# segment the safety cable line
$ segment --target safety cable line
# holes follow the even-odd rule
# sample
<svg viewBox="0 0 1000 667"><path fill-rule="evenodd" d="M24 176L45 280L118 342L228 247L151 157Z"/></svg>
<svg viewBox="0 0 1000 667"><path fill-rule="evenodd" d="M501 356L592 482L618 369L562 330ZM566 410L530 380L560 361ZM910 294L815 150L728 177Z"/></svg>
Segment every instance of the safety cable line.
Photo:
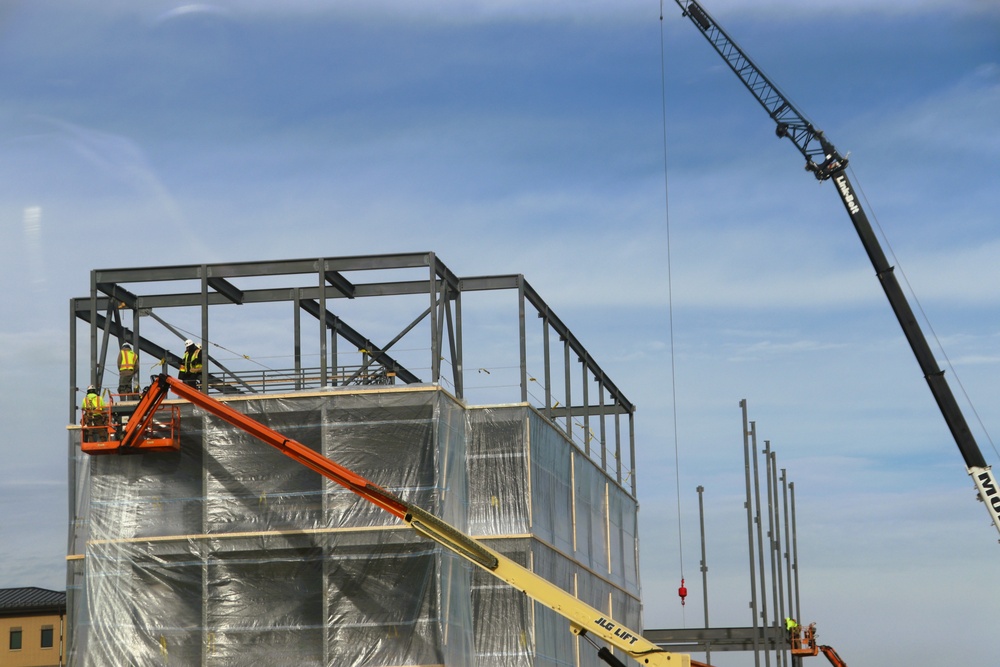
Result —
<svg viewBox="0 0 1000 667"><path fill-rule="evenodd" d="M663 153L664 198L664 218L666 230L666 253L669 339L670 347L670 367L675 469L678 547L680 567L682 582L684 578L683 541L680 480L679 445L677 418L674 334L673 321L672 286L671 243L669 211L668 162L666 109L665 58L663 8L663 0L660 0L660 58L661 80L661 110Z"/></svg>
<svg viewBox="0 0 1000 667"><path fill-rule="evenodd" d="M187 330L182 327L170 324L150 310L149 315L158 322L173 333L178 336L180 331L191 339L197 338L198 334ZM213 341L209 340L206 342L210 345L227 351L260 366L266 370L277 372L276 370L245 354L240 353L225 347Z"/></svg>
<svg viewBox="0 0 1000 667"><path fill-rule="evenodd" d="M864 200L868 211L872 212L870 216L885 244L893 261L893 265L897 268L925 324L930 331L939 350L972 412L995 454L1000 458L1000 454L990 434L976 409L934 328L921 303L910 283L902 266L895 254L891 244L886 234L873 210L864 190L852 167L848 166L854 184Z"/></svg>

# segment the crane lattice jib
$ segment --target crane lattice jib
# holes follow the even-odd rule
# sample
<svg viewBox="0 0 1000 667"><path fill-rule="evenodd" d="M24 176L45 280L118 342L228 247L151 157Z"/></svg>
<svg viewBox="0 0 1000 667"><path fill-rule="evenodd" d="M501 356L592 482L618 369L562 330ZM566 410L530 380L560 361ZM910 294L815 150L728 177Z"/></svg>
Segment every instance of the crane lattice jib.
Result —
<svg viewBox="0 0 1000 667"><path fill-rule="evenodd" d="M674 0L698 28L776 123L776 135L790 139L806 160L806 168L820 180L826 180L837 167L845 167L847 162L802 113L792 104L735 42L698 3L691 0Z"/></svg>

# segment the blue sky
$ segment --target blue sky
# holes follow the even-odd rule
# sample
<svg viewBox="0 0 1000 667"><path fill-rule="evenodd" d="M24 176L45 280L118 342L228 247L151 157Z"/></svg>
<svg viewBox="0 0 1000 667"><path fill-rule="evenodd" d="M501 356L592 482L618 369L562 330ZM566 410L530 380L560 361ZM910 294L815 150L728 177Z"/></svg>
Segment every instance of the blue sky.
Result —
<svg viewBox="0 0 1000 667"><path fill-rule="evenodd" d="M761 441L768 439L796 487L804 613L850 664L936 664L996 662L997 539L832 186L814 182L790 143L777 140L765 114L674 4L649 2L227 2L7 1L0 8L0 247L7 316L0 327L3 472L0 476L0 586L64 587L68 299L87 293L91 268L433 250L458 275L523 273L638 407L642 564L647 627L699 626L702 622L696 486L705 485L712 625L748 625L740 399L746 398ZM1000 187L1000 6L990 2L811 2L719 0L705 6L844 154L850 152L854 176L954 367L951 386L974 401L967 414L989 463L1000 458L981 428L1000 430ZM682 572L678 547L666 253L669 225L684 574L692 596L682 612L674 595ZM745 656L715 654L716 665L747 665ZM666 108L667 174L664 194L663 100ZM667 77L661 89L661 36Z"/></svg>

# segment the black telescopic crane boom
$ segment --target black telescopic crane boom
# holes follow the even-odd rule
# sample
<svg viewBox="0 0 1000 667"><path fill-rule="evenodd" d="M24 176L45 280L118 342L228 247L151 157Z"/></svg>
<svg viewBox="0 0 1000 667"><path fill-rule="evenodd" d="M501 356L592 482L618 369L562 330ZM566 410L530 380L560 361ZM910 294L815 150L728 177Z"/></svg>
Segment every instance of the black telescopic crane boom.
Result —
<svg viewBox="0 0 1000 667"><path fill-rule="evenodd" d="M874 268L885 293L967 467L987 508L996 529L1000 532L1000 496L996 481L971 432L963 414L936 360L862 206L846 173L847 160L780 91L760 69L699 4L693 0L674 0L683 12L702 33L776 123L776 133L779 138L788 137L806 160L806 168L819 180L832 180Z"/></svg>

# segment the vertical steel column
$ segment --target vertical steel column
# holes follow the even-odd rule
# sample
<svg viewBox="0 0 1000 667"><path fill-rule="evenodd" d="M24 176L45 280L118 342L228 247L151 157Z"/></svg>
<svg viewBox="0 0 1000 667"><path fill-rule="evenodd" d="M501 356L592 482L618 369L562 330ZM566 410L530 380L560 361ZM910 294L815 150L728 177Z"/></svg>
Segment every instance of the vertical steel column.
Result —
<svg viewBox="0 0 1000 667"><path fill-rule="evenodd" d="M775 510L774 508L775 524L775 532L773 546L775 560L777 568L777 581L778 595L776 603L775 629L779 634L782 629L782 622L786 615L784 603L785 597L784 587L785 583L782 565L781 542L782 529L781 524L781 507L778 502L778 471L776 457L776 453L772 451L772 468L771 472L773 479ZM790 664L790 643L780 650L780 656L785 664Z"/></svg>
<svg viewBox="0 0 1000 667"><path fill-rule="evenodd" d="M565 391L566 425L566 433L568 438L572 441L572 408L571 375L570 348L570 344L568 338L564 338L564 373Z"/></svg>
<svg viewBox="0 0 1000 667"><path fill-rule="evenodd" d="M300 311L301 307L300 288L295 288L292 290L293 302L293 356L294 370L296 378L295 385L296 390L301 390L303 373L301 359L301 318Z"/></svg>
<svg viewBox="0 0 1000 667"><path fill-rule="evenodd" d="M338 334L339 317L333 315L332 322L332 326L329 327L329 343L330 347L329 352L329 363L330 373L327 383L332 386L337 386L339 377L340 377L338 368L339 364L339 351Z"/></svg>
<svg viewBox="0 0 1000 667"><path fill-rule="evenodd" d="M619 409L621 406L616 401L616 408L614 416L615 430L615 446L616 468L616 481L622 485L622 456L621 437L620 416ZM630 466L634 466L634 461L630 461Z"/></svg>
<svg viewBox="0 0 1000 667"><path fill-rule="evenodd" d="M751 474L750 443L749 439L750 433L748 420L746 399L741 399L740 404L742 412L745 470L745 488L746 493L745 506L747 514L747 528L749 563L751 598L750 606L752 611L753 635L752 640L755 666L759 666L760 662L759 653L758 624L756 570L755 571L753 525L753 502L751 492Z"/></svg>
<svg viewBox="0 0 1000 667"><path fill-rule="evenodd" d="M785 541L783 557L785 562L786 577L788 584L788 594L787 599L788 616L797 619L799 618L793 604L793 582L790 553L791 552L790 543L791 538L790 531L789 508L788 485L786 470L781 468L781 477L783 502L784 534Z"/></svg>
<svg viewBox="0 0 1000 667"><path fill-rule="evenodd" d="M708 570L707 564L706 545L705 527L704 504L703 499L704 487L700 485L696 489L698 497L701 545L701 555L700 570L702 574L704 619L704 628L709 629L709 615L708 586L707 574ZM706 641L706 657L705 662L711 664L711 643Z"/></svg>
<svg viewBox="0 0 1000 667"><path fill-rule="evenodd" d="M774 540L773 492L771 484L771 458L770 441L765 439L763 451L764 467L766 490L766 503L767 523L766 534L767 540L766 553L770 563L771 601L777 617L775 601L777 597L776 592L776 587L774 547ZM776 664L780 667L781 663L778 654L777 647L773 647L769 644L769 651L773 648L775 652ZM763 627L769 627L766 619ZM760 548L764 549L763 541ZM762 570L762 584L764 579Z"/></svg>
<svg viewBox="0 0 1000 667"><path fill-rule="evenodd" d="M761 513L761 499L759 479L759 458L757 450L757 438L755 421L750 421L750 435L753 455L752 459L754 482L755 509L754 518L757 528L756 533L760 578L760 619L761 627L766 629L769 623L768 614L764 557L763 523ZM770 647L768 646L764 652L765 666L770 665Z"/></svg>
<svg viewBox="0 0 1000 667"><path fill-rule="evenodd" d="M362 384L367 384L367 377L370 376L370 372L369 368L370 360L369 352L372 346L369 339L366 339L365 347L362 348L361 353L361 369L355 374L359 377Z"/></svg>
<svg viewBox="0 0 1000 667"><path fill-rule="evenodd" d="M634 408L629 411L629 427L630 449L630 464L632 473L631 478L631 492L634 498L637 493L637 475L636 464L635 441L634 416Z"/></svg>
<svg viewBox="0 0 1000 667"><path fill-rule="evenodd" d="M320 376L320 386L325 388L328 384L327 353L326 292L326 259L319 259L317 262L318 284L319 292L318 296L319 308L318 318L319 322L319 354Z"/></svg>
<svg viewBox="0 0 1000 667"><path fill-rule="evenodd" d="M524 278L520 273L517 278L518 292L518 316L519 338L520 370L521 403L526 403L528 399L527 386L528 379L527 370L526 328L525 315L525 301Z"/></svg>
<svg viewBox="0 0 1000 667"><path fill-rule="evenodd" d="M547 315L541 313L542 323L543 352L544 392L544 398L545 404L544 409L544 413L547 418L551 420L552 416L551 403L551 383L550 360L550 330Z"/></svg>
<svg viewBox="0 0 1000 667"><path fill-rule="evenodd" d="M791 513L792 535L792 570L794 574L794 606L795 618L802 618L799 593L799 571L797 545L797 528L795 508L795 504L794 483L790 483L789 486Z"/></svg>
<svg viewBox="0 0 1000 667"><path fill-rule="evenodd" d="M68 394L69 408L69 418L67 423L71 424L76 422L77 399L77 337L78 333L76 312L77 306L77 302L74 298L70 300L69 357L69 390ZM68 515L72 518L73 514ZM68 488L74 488L72 485Z"/></svg>
<svg viewBox="0 0 1000 667"><path fill-rule="evenodd" d="M442 305L447 327L447 334L452 373L452 382L457 395L460 395L457 390L461 383L457 379L459 369L458 354L456 344L456 333L452 315L451 298L452 294L449 282L443 282Z"/></svg>
<svg viewBox="0 0 1000 667"><path fill-rule="evenodd" d="M582 381L582 399L584 414L584 435L585 451L589 457L591 452L590 441L591 437L590 418L588 361L588 356L585 351L581 359Z"/></svg>
<svg viewBox="0 0 1000 667"><path fill-rule="evenodd" d="M438 324L439 316L437 310L438 290L436 264L434 253L428 253L429 279L429 296L431 343L431 369L432 375L431 382L435 384L440 384L440 373L441 343Z"/></svg>
<svg viewBox="0 0 1000 667"><path fill-rule="evenodd" d="M456 395L459 399L464 399L464 359L463 338L462 315L462 293L460 288L455 295L455 341L456 357L453 362L455 368L454 375L454 379Z"/></svg>
<svg viewBox="0 0 1000 667"><path fill-rule="evenodd" d="M97 286L96 271L92 270L90 275L91 279L90 294L90 377L89 384L93 385L99 389L98 385L97 370Z"/></svg>
<svg viewBox="0 0 1000 667"><path fill-rule="evenodd" d="M132 348L136 355L135 366L135 374L133 378L133 389L137 388L141 391L143 384L141 368L142 358L142 352L140 348L141 335L140 334L140 310L137 304L132 308L133 326L133 335Z"/></svg>
<svg viewBox="0 0 1000 667"><path fill-rule="evenodd" d="M208 380L209 372L209 356L208 352L209 338L208 303L208 266L204 264L200 266L201 282L201 318L202 366L200 382L201 384L201 391L207 395L209 392Z"/></svg>
<svg viewBox="0 0 1000 667"><path fill-rule="evenodd" d="M782 619L783 593L781 586L781 571L778 551L779 541L777 506L777 493L775 465L776 461L775 454L770 448L770 441L765 441L765 469L767 477L768 534L768 552L770 557L772 598L774 614L773 625L776 632L780 632L780 619ZM777 665L783 664L783 652L779 647L774 646Z"/></svg>
<svg viewBox="0 0 1000 667"><path fill-rule="evenodd" d="M436 305L431 307L438 310L437 329L438 353L434 356L438 366L438 378L440 383L441 365L444 357L445 341L445 327L446 323L450 325L450 311L448 307L447 300L449 285L447 279L441 279L439 288L436 292ZM448 335L449 343L452 338ZM449 354L451 354L451 350L449 345ZM397 337L390 346L399 338Z"/></svg>
<svg viewBox="0 0 1000 667"><path fill-rule="evenodd" d="M607 455L606 434L604 396L604 388L603 375L598 379L599 385L599 412L600 426L601 464L602 472L607 475Z"/></svg>

